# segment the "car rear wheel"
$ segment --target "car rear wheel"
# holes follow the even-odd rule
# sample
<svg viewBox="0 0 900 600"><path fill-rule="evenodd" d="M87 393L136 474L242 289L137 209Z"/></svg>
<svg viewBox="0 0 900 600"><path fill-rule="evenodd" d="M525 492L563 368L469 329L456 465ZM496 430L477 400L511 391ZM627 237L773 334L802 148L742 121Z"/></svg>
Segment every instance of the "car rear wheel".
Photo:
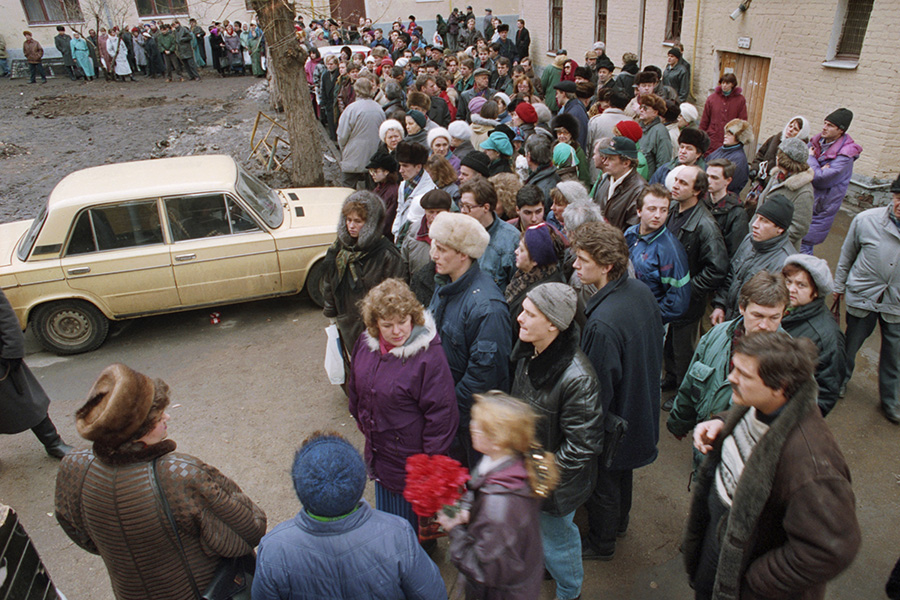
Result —
<svg viewBox="0 0 900 600"><path fill-rule="evenodd" d="M32 322L37 339L45 349L60 355L69 355L91 351L102 345L108 335L109 321L96 307L87 302L79 300L67 300L48 303L35 309Z"/></svg>
<svg viewBox="0 0 900 600"><path fill-rule="evenodd" d="M304 287L313 303L320 308L324 307L324 291L325 271L324 260L318 260L309 271Z"/></svg>

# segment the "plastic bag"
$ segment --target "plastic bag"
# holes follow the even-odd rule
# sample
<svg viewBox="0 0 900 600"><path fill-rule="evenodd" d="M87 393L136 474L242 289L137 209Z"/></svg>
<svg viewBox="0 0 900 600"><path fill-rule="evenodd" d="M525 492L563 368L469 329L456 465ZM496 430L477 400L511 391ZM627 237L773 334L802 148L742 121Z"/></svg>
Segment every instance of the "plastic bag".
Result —
<svg viewBox="0 0 900 600"><path fill-rule="evenodd" d="M334 323L325 328L327 339L324 366L332 385L339 385L345 383L345 374L338 329Z"/></svg>

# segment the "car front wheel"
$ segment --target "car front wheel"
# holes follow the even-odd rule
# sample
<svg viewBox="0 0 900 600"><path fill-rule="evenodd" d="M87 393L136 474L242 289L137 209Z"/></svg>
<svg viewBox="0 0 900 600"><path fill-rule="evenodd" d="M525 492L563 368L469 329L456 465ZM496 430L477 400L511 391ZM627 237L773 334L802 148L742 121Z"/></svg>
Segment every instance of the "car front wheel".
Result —
<svg viewBox="0 0 900 600"><path fill-rule="evenodd" d="M314 304L320 308L324 307L324 291L325 269L324 260L318 260L309 271L305 282L304 287L309 297Z"/></svg>
<svg viewBox="0 0 900 600"><path fill-rule="evenodd" d="M59 355L69 355L91 351L102 345L108 335L109 321L96 307L87 302L79 300L66 300L48 303L35 309L32 322L35 334L40 344L46 349Z"/></svg>

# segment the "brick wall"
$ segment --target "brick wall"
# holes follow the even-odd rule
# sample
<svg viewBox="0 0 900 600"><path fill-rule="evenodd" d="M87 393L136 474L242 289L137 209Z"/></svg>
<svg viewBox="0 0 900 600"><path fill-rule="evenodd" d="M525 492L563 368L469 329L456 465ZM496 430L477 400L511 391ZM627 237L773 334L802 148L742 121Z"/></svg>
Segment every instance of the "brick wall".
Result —
<svg viewBox="0 0 900 600"><path fill-rule="evenodd" d="M757 2L734 22L729 16L739 4L739 0L686 0L682 32L686 59L693 64L694 77L693 89L699 108L718 81L720 51L737 52L771 58L760 132L761 141L779 131L793 115L802 114L811 120L814 134L818 132L823 118L834 109L845 105L855 114L849 133L864 149L855 166L855 174L893 180L899 169L900 139L890 128L900 120L900 79L898 73L896 32L900 23L900 13L891 2L875 2L857 70L843 70L823 67L839 0L809 0L805 2ZM637 52L640 0L609 0L607 53L619 67L623 52ZM578 63L593 41L594 21L594 1L572 0L564 3L564 46ZM668 5L667 0L646 0L642 63L664 67L668 47L663 45ZM545 54L549 29L549 0L534 1L520 0L520 10L532 35L533 43L532 55L538 65L546 65L552 59ZM738 37L752 37L751 49L745 51L737 47ZM694 39L698 1L702 2L696 49Z"/></svg>

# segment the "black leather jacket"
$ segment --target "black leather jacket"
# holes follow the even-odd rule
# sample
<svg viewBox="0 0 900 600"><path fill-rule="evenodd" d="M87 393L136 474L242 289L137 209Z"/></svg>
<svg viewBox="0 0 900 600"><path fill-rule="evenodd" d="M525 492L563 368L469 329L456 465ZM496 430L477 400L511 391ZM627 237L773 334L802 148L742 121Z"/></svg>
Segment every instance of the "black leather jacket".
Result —
<svg viewBox="0 0 900 600"><path fill-rule="evenodd" d="M542 506L543 511L555 516L565 515L573 511L584 502L593 490L597 471L597 457L602 450L604 418L599 393L599 383L594 369L587 357L580 349L578 328L574 324L558 336L545 351L532 359L534 350L531 343L518 342L511 357L518 362L511 395L528 403L538 413L537 438L546 450L555 453L561 479L558 486Z"/></svg>
<svg viewBox="0 0 900 600"><path fill-rule="evenodd" d="M689 323L702 317L709 297L724 281L729 269L729 261L723 237L717 223L704 204L700 201L679 231L677 237L682 244L688 257L692 291L690 306L686 314L680 322ZM668 220L671 222L678 211L678 203L673 203Z"/></svg>

